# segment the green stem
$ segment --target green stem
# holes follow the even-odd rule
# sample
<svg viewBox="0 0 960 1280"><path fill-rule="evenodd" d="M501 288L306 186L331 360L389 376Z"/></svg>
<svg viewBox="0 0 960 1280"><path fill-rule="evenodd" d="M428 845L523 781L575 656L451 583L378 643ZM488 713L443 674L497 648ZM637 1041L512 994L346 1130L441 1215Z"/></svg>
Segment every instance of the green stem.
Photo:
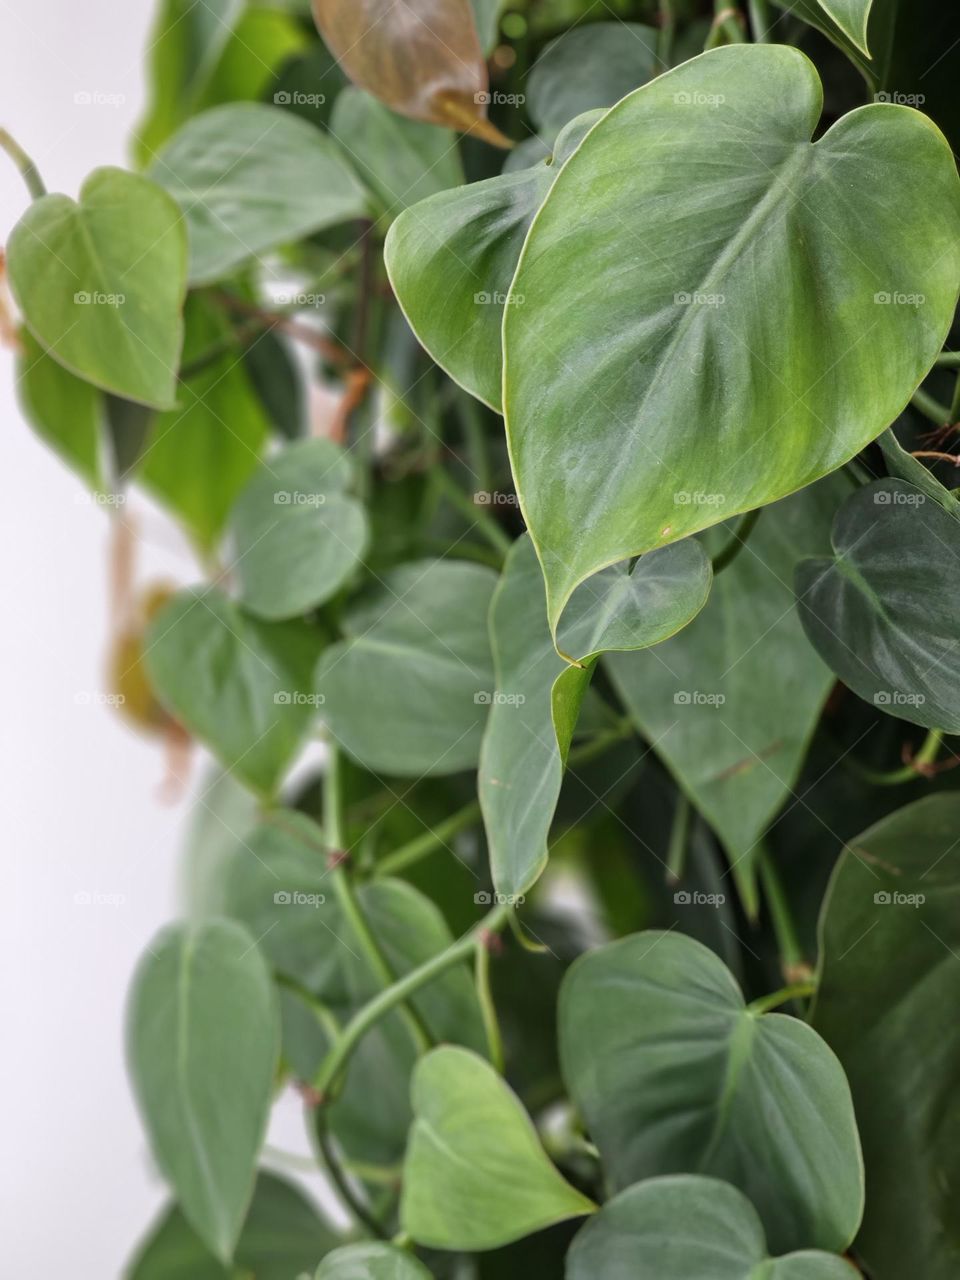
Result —
<svg viewBox="0 0 960 1280"><path fill-rule="evenodd" d="M950 409L919 387L912 396L911 401L915 408L939 426L949 425L951 416Z"/></svg>
<svg viewBox="0 0 960 1280"><path fill-rule="evenodd" d="M890 771L875 771L859 763L851 757L851 763L857 774L874 785L883 786L893 786L914 782L923 777L927 767L935 763L943 737L943 730L930 729L920 748L909 763L898 769Z"/></svg>
<svg viewBox="0 0 960 1280"><path fill-rule="evenodd" d="M492 486L492 468L490 462L487 437L480 407L477 401L467 393L461 393L456 402L456 409L462 423L467 444L474 478L479 490L488 491Z"/></svg>
<svg viewBox="0 0 960 1280"><path fill-rule="evenodd" d="M817 985L813 980L794 982L771 994L753 1001L747 1006L749 1012L759 1016L792 1000L810 998L816 993Z"/></svg>
<svg viewBox="0 0 960 1280"><path fill-rule="evenodd" d="M713 574L717 575L730 565L737 557L747 542L762 512L762 508L758 508L751 511L744 513L726 545L721 550L712 560Z"/></svg>
<svg viewBox="0 0 960 1280"><path fill-rule="evenodd" d="M598 733L591 739L569 752L566 763L567 768L582 765L605 753L609 749L632 736L635 731L630 717L623 717L611 728Z"/></svg>
<svg viewBox="0 0 960 1280"><path fill-rule="evenodd" d="M770 32L772 25L768 0L746 0L754 43L765 43L770 41Z"/></svg>
<svg viewBox="0 0 960 1280"><path fill-rule="evenodd" d="M432 473L434 481L444 495L478 530L503 558L508 553L513 541L492 517L486 507L478 504L469 496L465 494L441 465L434 468Z"/></svg>
<svg viewBox="0 0 960 1280"><path fill-rule="evenodd" d="M504 1054L502 1037L490 983L490 946L482 944L475 949L475 987L482 1015L491 1062L498 1073L502 1074L504 1069Z"/></svg>
<svg viewBox="0 0 960 1280"><path fill-rule="evenodd" d="M666 879L668 883L676 883L682 879L685 865L691 814L691 806L686 796L678 791L675 811L671 828L666 867Z"/></svg>
<svg viewBox="0 0 960 1280"><path fill-rule="evenodd" d="M0 148L8 154L20 173L33 200L39 199L46 194L46 187L34 162L9 133L6 129L0 128Z"/></svg>
<svg viewBox="0 0 960 1280"><path fill-rule="evenodd" d="M474 800L420 836L399 847L380 861L373 871L373 877L378 878L398 874L444 845L463 830L477 822L481 815L479 802Z"/></svg>
<svg viewBox="0 0 960 1280"><path fill-rule="evenodd" d="M942 351L935 362L938 366L955 368L960 366L960 351Z"/></svg>
<svg viewBox="0 0 960 1280"><path fill-rule="evenodd" d="M389 1233L373 1215L356 1193L340 1164L339 1158L327 1128L325 1115L321 1109L316 1118L317 1142L324 1167L343 1205L354 1219L376 1237L384 1240L389 1239Z"/></svg>
<svg viewBox="0 0 960 1280"><path fill-rule="evenodd" d="M705 51L726 43L744 43L744 34L739 13L735 6L727 0L715 0L715 16L704 46Z"/></svg>
<svg viewBox="0 0 960 1280"><path fill-rule="evenodd" d="M358 1010L322 1063L314 1081L314 1088L326 1099L356 1047L367 1031L383 1017L421 988L433 981L450 968L469 958L478 946L485 945L487 936L503 927L512 910L509 905L501 904L496 907L461 938L445 950L409 972Z"/></svg>
<svg viewBox="0 0 960 1280"><path fill-rule="evenodd" d="M958 371L954 387L954 391L950 408L949 419L950 426L960 422L960 371Z"/></svg>
<svg viewBox="0 0 960 1280"><path fill-rule="evenodd" d="M324 833L329 857L334 860L330 871L332 887L342 914L376 976L386 988L397 982L396 975L381 949L363 913L351 879L345 847L340 753L335 744L329 742L327 767L323 781L323 811ZM424 1052L433 1045L433 1039L416 1009L405 1005L401 1011L418 1052Z"/></svg>
<svg viewBox="0 0 960 1280"><path fill-rule="evenodd" d="M801 947L787 897L778 871L768 850L761 845L758 851L758 869L779 950L782 971L788 982L808 979L809 967Z"/></svg>
<svg viewBox="0 0 960 1280"><path fill-rule="evenodd" d="M657 43L657 59L663 69L669 69L672 62L672 55L676 24L674 0L660 0L659 7L659 29Z"/></svg>

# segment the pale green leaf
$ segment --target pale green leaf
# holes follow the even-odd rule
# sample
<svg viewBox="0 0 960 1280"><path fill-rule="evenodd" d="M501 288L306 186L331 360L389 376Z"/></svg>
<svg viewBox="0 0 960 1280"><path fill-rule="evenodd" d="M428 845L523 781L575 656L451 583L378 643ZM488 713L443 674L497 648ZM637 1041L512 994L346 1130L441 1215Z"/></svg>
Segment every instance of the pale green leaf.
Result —
<svg viewBox="0 0 960 1280"><path fill-rule="evenodd" d="M316 1280L430 1280L430 1272L411 1254L383 1243L360 1243L346 1246L336 1250L324 1259L316 1273Z"/></svg>

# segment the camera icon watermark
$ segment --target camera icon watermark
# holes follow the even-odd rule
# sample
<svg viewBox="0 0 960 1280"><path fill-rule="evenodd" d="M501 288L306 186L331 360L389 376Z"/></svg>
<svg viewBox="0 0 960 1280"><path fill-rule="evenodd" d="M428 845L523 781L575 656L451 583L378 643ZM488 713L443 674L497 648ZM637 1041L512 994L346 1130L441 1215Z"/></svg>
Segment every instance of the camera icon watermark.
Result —
<svg viewBox="0 0 960 1280"><path fill-rule="evenodd" d="M479 891L473 895L474 904L483 906L502 905L515 906L524 904L526 900L524 895L508 895L497 892Z"/></svg>
<svg viewBox="0 0 960 1280"><path fill-rule="evenodd" d="M879 891L873 894L873 901L875 905L882 905L909 906L915 908L922 906L926 901L926 895L919 893L905 893L898 891Z"/></svg>
<svg viewBox="0 0 960 1280"><path fill-rule="evenodd" d="M709 906L717 908L725 904L727 896L722 893L706 893L698 891L677 890L673 896L674 904L680 906Z"/></svg>
<svg viewBox="0 0 960 1280"><path fill-rule="evenodd" d="M727 699L725 694L716 692L677 690L673 696L673 703L678 706L709 706L718 707L724 705Z"/></svg>
<svg viewBox="0 0 960 1280"><path fill-rule="evenodd" d="M299 891L281 891L273 893L273 901L275 905L309 906L315 909L325 904L326 900L325 895L316 893L307 893Z"/></svg>
<svg viewBox="0 0 960 1280"><path fill-rule="evenodd" d="M325 695L319 693L294 690L279 690L274 693L273 698L274 705L293 706L304 706L319 707L325 704Z"/></svg>
<svg viewBox="0 0 960 1280"><path fill-rule="evenodd" d="M493 691L479 690L474 693L473 701L477 705L498 705L521 706L525 704L527 698L524 694L504 692L499 690Z"/></svg>

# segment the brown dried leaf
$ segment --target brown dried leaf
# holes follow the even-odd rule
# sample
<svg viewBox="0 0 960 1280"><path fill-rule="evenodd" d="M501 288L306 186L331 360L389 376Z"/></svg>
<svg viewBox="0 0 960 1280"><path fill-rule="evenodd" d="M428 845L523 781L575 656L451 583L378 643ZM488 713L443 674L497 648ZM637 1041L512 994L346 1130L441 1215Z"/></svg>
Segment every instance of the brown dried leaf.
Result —
<svg viewBox="0 0 960 1280"><path fill-rule="evenodd" d="M412 118L473 133L499 147L513 146L487 118L488 76L469 0L313 0L313 14L324 40L350 79L398 112Z"/></svg>

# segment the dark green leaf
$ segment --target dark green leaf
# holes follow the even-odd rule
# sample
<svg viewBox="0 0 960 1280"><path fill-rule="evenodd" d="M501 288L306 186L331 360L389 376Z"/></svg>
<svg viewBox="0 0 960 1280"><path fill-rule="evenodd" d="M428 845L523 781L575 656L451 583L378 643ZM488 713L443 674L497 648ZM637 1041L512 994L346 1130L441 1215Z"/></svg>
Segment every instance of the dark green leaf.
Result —
<svg viewBox="0 0 960 1280"><path fill-rule="evenodd" d="M543 134L550 137L575 117L585 112L608 107L652 78L659 69L656 52L659 33L647 26L615 20L577 26L565 32L550 43L534 64L527 81L527 109Z"/></svg>
<svg viewBox="0 0 960 1280"><path fill-rule="evenodd" d="M812 644L846 684L868 702L903 719L952 732L960 732L960 695L955 676L960 607L960 522L941 505L910 484L897 480L885 480L863 487L850 496L838 512L832 530L834 558L802 561L796 568L796 583L801 620Z"/></svg>
<svg viewBox="0 0 960 1280"><path fill-rule="evenodd" d="M876 1280L894 1280L913 1275L929 1280L952 1280L960 1271L960 1228L955 1209L960 1191L960 1144L952 1099L960 1073L960 1032L952 1012L960 1001L960 844L960 795L938 795L900 809L851 841L837 866L821 917L821 976L813 1023L839 1055L850 1081L863 1142L867 1185L867 1208L857 1247Z"/></svg>
<svg viewBox="0 0 960 1280"><path fill-rule="evenodd" d="M19 335L21 349L17 366L17 386L24 415L38 435L96 492L105 488L101 434L102 397L94 386L71 373L47 353L25 328Z"/></svg>
<svg viewBox="0 0 960 1280"><path fill-rule="evenodd" d="M173 1188L184 1216L220 1261L231 1259L253 1189L255 1164L265 1130L279 1048L279 1018L271 976L250 933L231 921L211 921L191 926L173 926L160 934L139 966L129 1000L128 1059L137 1100L159 1166Z"/></svg>
<svg viewBox="0 0 960 1280"><path fill-rule="evenodd" d="M842 1068L825 1042L805 1023L783 1014L760 1014L746 1005L731 973L712 951L682 934L649 931L605 946L577 960L563 981L559 1009L561 1060L564 1078L616 1188L664 1173L705 1173L735 1184L754 1204L776 1251L813 1247L842 1250L853 1239L863 1210L863 1170L850 1092Z"/></svg>

